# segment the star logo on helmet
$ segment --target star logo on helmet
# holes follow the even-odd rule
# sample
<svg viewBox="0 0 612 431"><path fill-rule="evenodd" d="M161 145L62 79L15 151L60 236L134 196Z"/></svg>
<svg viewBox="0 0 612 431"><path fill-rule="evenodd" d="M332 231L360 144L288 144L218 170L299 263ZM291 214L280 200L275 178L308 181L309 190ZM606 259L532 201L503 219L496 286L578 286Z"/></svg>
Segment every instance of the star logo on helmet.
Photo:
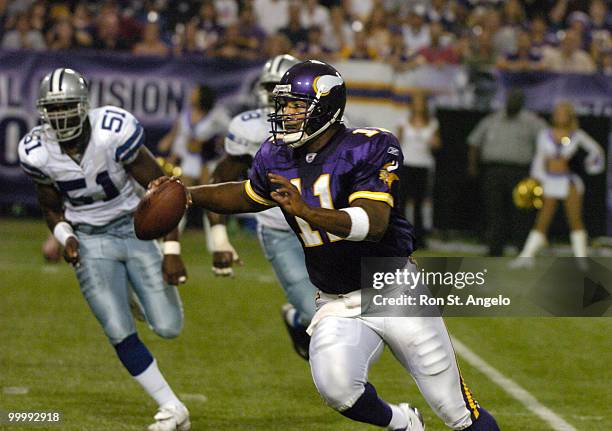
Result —
<svg viewBox="0 0 612 431"><path fill-rule="evenodd" d="M337 86L341 86L344 82L340 76L332 75L322 75L316 77L313 82L313 88L316 93L321 96L327 96L333 88Z"/></svg>

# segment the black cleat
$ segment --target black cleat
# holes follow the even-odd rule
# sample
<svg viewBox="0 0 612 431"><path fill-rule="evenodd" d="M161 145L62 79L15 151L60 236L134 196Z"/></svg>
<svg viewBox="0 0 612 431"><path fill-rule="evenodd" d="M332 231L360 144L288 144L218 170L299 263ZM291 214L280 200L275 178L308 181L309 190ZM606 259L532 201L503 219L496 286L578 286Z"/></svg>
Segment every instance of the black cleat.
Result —
<svg viewBox="0 0 612 431"><path fill-rule="evenodd" d="M291 339L295 352L302 358L307 361L309 360L309 346L311 337L306 332L307 328L300 324L295 324L292 320L290 316L295 309L292 305L287 303L282 306L281 311L281 315Z"/></svg>

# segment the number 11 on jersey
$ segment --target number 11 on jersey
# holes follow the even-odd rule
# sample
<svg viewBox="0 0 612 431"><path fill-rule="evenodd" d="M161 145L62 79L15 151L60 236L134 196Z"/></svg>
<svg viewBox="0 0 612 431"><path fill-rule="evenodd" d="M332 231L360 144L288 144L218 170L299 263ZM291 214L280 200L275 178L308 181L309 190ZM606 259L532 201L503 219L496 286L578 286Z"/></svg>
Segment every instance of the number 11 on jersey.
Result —
<svg viewBox="0 0 612 431"><path fill-rule="evenodd" d="M313 194L319 197L321 208L334 209L330 188L330 174L321 174L313 184ZM323 241L318 230L313 230L309 223L298 217L294 217L300 229L302 239L306 247L313 247L322 245ZM301 178L295 178L289 181L301 192ZM324 233L328 236L330 242L334 242L342 239L342 238L327 232Z"/></svg>

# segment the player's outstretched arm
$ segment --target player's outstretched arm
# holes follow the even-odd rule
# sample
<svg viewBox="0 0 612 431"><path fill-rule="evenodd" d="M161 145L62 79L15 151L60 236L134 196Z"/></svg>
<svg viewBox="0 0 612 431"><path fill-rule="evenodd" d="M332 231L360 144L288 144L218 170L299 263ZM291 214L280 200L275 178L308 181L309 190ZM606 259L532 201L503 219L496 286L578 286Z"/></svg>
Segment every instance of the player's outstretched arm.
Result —
<svg viewBox="0 0 612 431"><path fill-rule="evenodd" d="M245 181L228 182L217 184L197 186L187 188L191 198L192 204L217 213L224 214L246 213L262 211L270 207L258 203L252 200L247 194L245 188Z"/></svg>
<svg viewBox="0 0 612 431"><path fill-rule="evenodd" d="M322 208L310 206L303 200L299 190L284 177L276 174L267 174L271 182L278 187L269 195L287 212L306 221L310 224L321 228L330 233L350 240L359 241L363 240L377 242L384 236L388 226L390 214L390 206L383 202L364 199L357 199L352 202L351 207L340 210Z"/></svg>

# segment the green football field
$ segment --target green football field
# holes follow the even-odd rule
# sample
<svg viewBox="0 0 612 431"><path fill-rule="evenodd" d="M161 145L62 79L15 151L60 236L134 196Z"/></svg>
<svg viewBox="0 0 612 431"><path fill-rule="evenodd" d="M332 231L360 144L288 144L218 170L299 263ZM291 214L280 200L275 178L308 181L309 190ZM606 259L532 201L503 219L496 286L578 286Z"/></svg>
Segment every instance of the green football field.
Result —
<svg viewBox="0 0 612 431"><path fill-rule="evenodd" d="M378 429L351 422L324 405L314 388L307 363L294 354L279 314L284 297L254 237L244 232L235 236L235 244L245 263L234 279L216 279L212 274L202 232L192 230L183 239L183 253L191 279L181 290L185 311L185 327L180 338L163 341L142 324L138 327L141 337L157 359L164 374L189 407L194 430L297 431L333 431ZM39 249L48 231L41 221L0 218L0 411L59 411L64 416L60 425L34 429L91 430L144 430L157 407L123 369L81 295L71 268L65 264L44 264ZM522 387L544 407L578 430L612 430L610 375L612 320L601 318L451 318L446 321L452 335L500 373ZM502 430L555 430L491 379L459 357L462 374L479 402L496 416ZM399 367L388 350L373 368L370 376L381 396L391 402L408 401L422 409L429 431L446 429L425 404L409 374ZM15 430L29 428L22 425L0 425L0 429Z"/></svg>

